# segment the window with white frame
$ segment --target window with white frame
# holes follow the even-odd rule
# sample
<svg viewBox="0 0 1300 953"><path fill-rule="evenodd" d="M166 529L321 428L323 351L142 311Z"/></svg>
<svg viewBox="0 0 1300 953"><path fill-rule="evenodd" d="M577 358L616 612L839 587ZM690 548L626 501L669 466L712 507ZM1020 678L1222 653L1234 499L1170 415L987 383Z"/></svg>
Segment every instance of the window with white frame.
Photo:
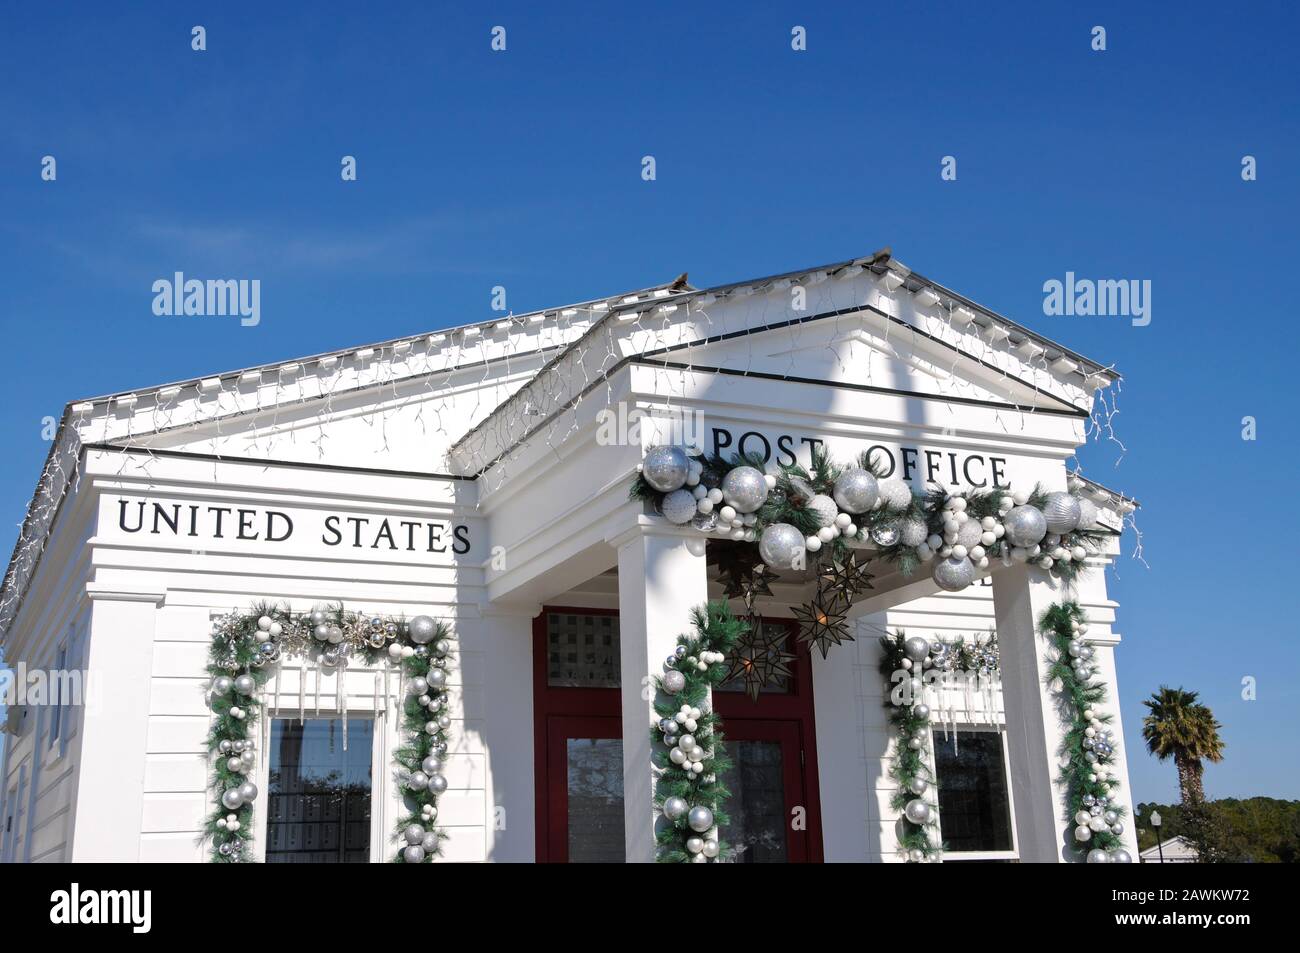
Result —
<svg viewBox="0 0 1300 953"><path fill-rule="evenodd" d="M58 650L55 670L50 679L52 712L50 729L48 733L48 749L54 749L59 743L66 719L65 709L72 699L65 697L70 694L65 676L68 660L68 647L65 642Z"/></svg>
<svg viewBox="0 0 1300 953"><path fill-rule="evenodd" d="M940 832L946 860L1013 860L1016 856L1013 815L1004 733L995 728L962 728L955 730L935 729L933 735L934 767L938 790Z"/></svg>

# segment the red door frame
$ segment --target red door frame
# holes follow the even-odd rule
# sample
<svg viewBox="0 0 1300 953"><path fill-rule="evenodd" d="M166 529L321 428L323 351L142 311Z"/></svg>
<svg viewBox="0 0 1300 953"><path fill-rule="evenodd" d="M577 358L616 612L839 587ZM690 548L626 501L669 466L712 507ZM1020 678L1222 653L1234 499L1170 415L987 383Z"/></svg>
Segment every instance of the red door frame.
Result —
<svg viewBox="0 0 1300 953"><path fill-rule="evenodd" d="M568 840L561 836L567 826L567 799L562 791L553 798L549 781L553 771L565 777L557 737L553 738L552 725L586 737L622 737L621 690L609 688L557 688L547 685L548 652L546 618L548 612L617 616L618 610L545 605L533 624L535 824L536 860L540 862L566 862ZM792 722L798 727L801 765L785 765L787 797L802 794L794 801L807 807L806 830L803 837L788 837L790 861L823 862L823 853L810 648L794 639L794 621L765 617L764 622L788 625L797 654L790 693L764 693L756 703L741 692L715 692L714 706L723 719L723 735L742 740L757 740L756 732L775 722Z"/></svg>

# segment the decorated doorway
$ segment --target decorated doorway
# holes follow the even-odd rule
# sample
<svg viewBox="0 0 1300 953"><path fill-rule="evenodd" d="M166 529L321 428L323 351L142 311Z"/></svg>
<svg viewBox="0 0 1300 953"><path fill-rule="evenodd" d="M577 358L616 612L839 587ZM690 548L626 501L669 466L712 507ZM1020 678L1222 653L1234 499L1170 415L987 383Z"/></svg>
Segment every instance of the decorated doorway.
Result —
<svg viewBox="0 0 1300 953"><path fill-rule="evenodd" d="M547 606L534 622L534 678L537 851L538 862L623 862L624 855L622 719L620 705L618 613L610 610ZM727 683L714 694L714 706L722 717L732 769L724 778L733 795L727 806L733 820L721 833L739 863L819 862L822 858L811 675L807 649L797 650L792 622L768 620L764 624L772 639L796 656L787 675L774 675L755 701L746 696L742 685Z"/></svg>

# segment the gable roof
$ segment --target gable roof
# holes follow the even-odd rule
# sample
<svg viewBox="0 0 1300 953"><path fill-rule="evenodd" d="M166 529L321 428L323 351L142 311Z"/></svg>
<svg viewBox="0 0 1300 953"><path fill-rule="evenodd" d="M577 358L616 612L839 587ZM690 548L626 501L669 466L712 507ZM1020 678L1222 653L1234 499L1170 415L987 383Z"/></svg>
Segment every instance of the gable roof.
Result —
<svg viewBox="0 0 1300 953"><path fill-rule="evenodd" d="M706 307L720 300L870 273L890 292L905 291L920 305L967 331L954 343L942 342L968 359L982 363L983 359L965 339L971 336L1009 348L1083 387L1104 387L1121 378L1114 369L1087 358L948 289L896 261L887 247L868 256L700 289L689 285L685 272L673 281L629 292L558 307L505 316L425 333L131 391L123 391L72 402L66 407L29 506L0 589L0 642L15 616L67 491L75 484L81 460L81 439L72 421L107 412L113 406L131 411L142 400L171 400L183 393L219 389L224 381L248 379L266 373L293 374L312 366L326 367L348 359L395 361L398 356L421 346L435 350L448 340L468 341L552 321L561 326L567 319L566 340L533 353L554 353L529 381L454 444L453 454L464 448L489 421L512 417L522 420L521 408L533 416L571 382L557 388L549 383L582 357L588 347L614 322L654 312L688 314L691 306ZM458 367L408 372L410 378L455 371ZM148 427L132 433L138 438L152 432ZM536 401L544 393L549 400Z"/></svg>

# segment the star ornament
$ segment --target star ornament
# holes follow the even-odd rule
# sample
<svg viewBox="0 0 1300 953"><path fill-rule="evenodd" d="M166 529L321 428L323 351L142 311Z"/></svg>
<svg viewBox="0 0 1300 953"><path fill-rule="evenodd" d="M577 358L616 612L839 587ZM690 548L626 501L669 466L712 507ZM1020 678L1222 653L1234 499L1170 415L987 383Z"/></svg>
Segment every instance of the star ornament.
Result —
<svg viewBox="0 0 1300 953"><path fill-rule="evenodd" d="M851 605L849 599L842 593L832 593L819 590L817 596L805 605L794 607L793 612L799 624L799 640L814 644L826 658L831 646L854 640L848 628L847 613Z"/></svg>
<svg viewBox="0 0 1300 953"><path fill-rule="evenodd" d="M747 697L756 702L762 688L782 678L790 678L793 674L789 665L796 658L785 649L786 633L784 627L764 625L756 621L733 652L731 667L726 680L742 680Z"/></svg>
<svg viewBox="0 0 1300 953"><path fill-rule="evenodd" d="M839 561L831 561L822 567L818 581L820 592L842 595L850 600L862 591L872 588L871 583L873 576L867 569L867 563L854 552L850 551Z"/></svg>

